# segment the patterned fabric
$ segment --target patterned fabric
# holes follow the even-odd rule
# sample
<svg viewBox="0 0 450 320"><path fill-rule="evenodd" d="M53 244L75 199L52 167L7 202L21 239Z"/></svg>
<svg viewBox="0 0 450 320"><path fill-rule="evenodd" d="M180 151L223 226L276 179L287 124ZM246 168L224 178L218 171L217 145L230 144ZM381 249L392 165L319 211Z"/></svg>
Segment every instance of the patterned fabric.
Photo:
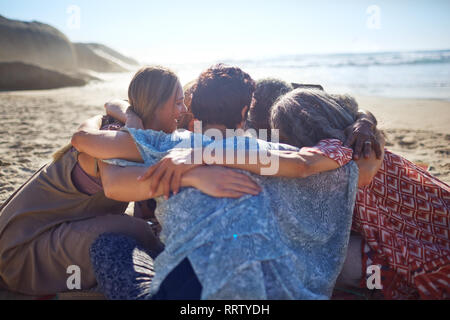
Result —
<svg viewBox="0 0 450 320"><path fill-rule="evenodd" d="M90 257L98 284L98 288L109 300L141 300L149 298L148 294L151 282L154 276L153 261L152 256L137 244L136 240L121 234L110 233L106 233L99 236L92 245L90 249Z"/></svg>
<svg viewBox="0 0 450 320"><path fill-rule="evenodd" d="M375 264L382 265L383 289L386 299L450 299L450 293L450 187L411 162L386 150L382 166L369 186L359 189L354 213L352 230L362 234L366 244L363 254L363 274L365 274L365 266ZM343 146L341 152L335 152L336 143L328 142L331 147L319 147L320 152L344 163L351 161L351 156ZM365 286L365 279L360 285Z"/></svg>
<svg viewBox="0 0 450 320"><path fill-rule="evenodd" d="M150 292L156 293L163 281L177 265L187 257L193 268L203 288L202 299L327 299L331 296L334 285L345 259L357 186L357 166L352 162L342 168L303 179L290 179L256 176L247 172L264 190L257 196L248 195L237 199L211 197L193 188L184 188L167 200L159 196L156 215L162 227L161 238L165 245L165 249L154 262L155 273ZM190 147L197 142L205 147L213 144L234 150L267 149L282 149L284 146L244 137L235 137L221 141L215 141L207 137L187 132L176 132L170 135L150 130L128 129L142 155L145 166L155 164L174 147ZM116 159L107 161L114 164L135 166L139 164Z"/></svg>
<svg viewBox="0 0 450 320"><path fill-rule="evenodd" d="M102 121L101 130L111 130L116 131L120 130L123 126L124 124L112 117L108 115L102 117Z"/></svg>
<svg viewBox="0 0 450 320"><path fill-rule="evenodd" d="M337 139L326 139L319 142L316 146L303 148L303 150L308 151L314 153L323 155L331 159L336 161L340 166L343 166L349 162L352 158L353 150L349 148L343 146L341 141Z"/></svg>

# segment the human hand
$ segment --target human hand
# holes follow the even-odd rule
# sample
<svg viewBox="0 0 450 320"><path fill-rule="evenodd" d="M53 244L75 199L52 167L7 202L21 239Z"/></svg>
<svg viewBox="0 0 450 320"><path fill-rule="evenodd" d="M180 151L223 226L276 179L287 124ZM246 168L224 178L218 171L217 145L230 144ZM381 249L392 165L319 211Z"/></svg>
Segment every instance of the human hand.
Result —
<svg viewBox="0 0 450 320"><path fill-rule="evenodd" d="M201 166L190 171L186 174L186 178L191 182L190 185L210 196L220 198L239 198L248 194L253 195L257 195L262 191L261 187L257 184L248 176L231 169L218 166Z"/></svg>
<svg viewBox="0 0 450 320"><path fill-rule="evenodd" d="M193 164L192 160L193 149L172 149L164 158L155 165L151 167L141 176L137 179L140 181L151 179L150 186L150 192L149 197L152 197L156 192L160 184L162 185L163 193L166 199L168 199L171 191L175 194L177 194L181 185L181 180L183 175L190 170L203 165L201 164Z"/></svg>
<svg viewBox="0 0 450 320"><path fill-rule="evenodd" d="M106 114L123 123L127 122L126 121L126 111L129 106L129 103L123 100L117 100L119 99L115 100L112 100L106 103L105 103L104 107L106 112Z"/></svg>
<svg viewBox="0 0 450 320"><path fill-rule="evenodd" d="M382 155L381 147L376 135L377 130L375 125L370 120L366 119L360 119L352 125L345 129L345 133L347 138L343 146L349 147L353 147L354 152L353 155L354 160L358 160L363 153L364 158L369 158L372 149L374 150L376 155L377 159L380 159Z"/></svg>

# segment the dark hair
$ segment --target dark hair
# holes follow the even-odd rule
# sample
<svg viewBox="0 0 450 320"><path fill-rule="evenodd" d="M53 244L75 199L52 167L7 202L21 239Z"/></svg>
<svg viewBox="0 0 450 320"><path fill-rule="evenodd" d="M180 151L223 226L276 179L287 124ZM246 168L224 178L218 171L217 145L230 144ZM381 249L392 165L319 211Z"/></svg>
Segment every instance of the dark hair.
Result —
<svg viewBox="0 0 450 320"><path fill-rule="evenodd" d="M287 93L293 89L292 85L282 80L272 78L268 78L257 81L252 103L249 110L245 128L264 129L268 130L268 138L270 141L270 109L279 97Z"/></svg>
<svg viewBox="0 0 450 320"><path fill-rule="evenodd" d="M249 75L237 67L233 67L222 64L218 64L209 68L201 74L194 87L192 96L191 109L196 119L200 120L206 124L219 124L224 125L228 128L235 128L243 119L241 113L245 106L250 106L253 93L255 89L255 83Z"/></svg>
<svg viewBox="0 0 450 320"><path fill-rule="evenodd" d="M343 143L345 139L344 130L356 120L358 110L358 106L356 102L352 97L345 95L331 95L318 90L296 89L282 97L276 102L271 111L270 123L273 129L279 129L280 142L289 144L297 147L314 146L321 140L331 138L340 139Z"/></svg>

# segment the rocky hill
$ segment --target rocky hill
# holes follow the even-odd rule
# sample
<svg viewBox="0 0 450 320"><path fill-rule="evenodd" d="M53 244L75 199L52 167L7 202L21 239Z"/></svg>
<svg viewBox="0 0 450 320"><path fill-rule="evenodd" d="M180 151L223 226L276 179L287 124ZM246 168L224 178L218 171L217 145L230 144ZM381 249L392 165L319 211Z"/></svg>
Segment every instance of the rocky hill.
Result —
<svg viewBox="0 0 450 320"><path fill-rule="evenodd" d="M83 79L73 77L63 73L48 69L46 69L33 65L17 62L4 62L0 64L0 91L25 90L29 90L52 89L71 86L84 86L87 82Z"/></svg>
<svg viewBox="0 0 450 320"><path fill-rule="evenodd" d="M0 61L1 65L0 72L1 81L0 90L13 90L20 81L22 90L27 89L26 83L30 85L28 89L45 88L45 83L52 87L53 80L60 76L66 76L65 80L60 82L65 85L83 85L93 77L86 76L90 71L101 72L124 72L136 68L138 62L102 44L90 43L73 43L59 30L49 25L35 21L27 22L13 20L0 16ZM42 84L33 84L31 79L37 79L41 79ZM8 77L16 72L22 73L10 78ZM29 80L24 81L28 76ZM79 80L72 81L68 79Z"/></svg>
<svg viewBox="0 0 450 320"><path fill-rule="evenodd" d="M72 44L66 36L56 29L48 25L37 22L26 22L11 20L0 16L0 62L21 62L39 66L44 68L64 70L73 70L77 68L77 58Z"/></svg>

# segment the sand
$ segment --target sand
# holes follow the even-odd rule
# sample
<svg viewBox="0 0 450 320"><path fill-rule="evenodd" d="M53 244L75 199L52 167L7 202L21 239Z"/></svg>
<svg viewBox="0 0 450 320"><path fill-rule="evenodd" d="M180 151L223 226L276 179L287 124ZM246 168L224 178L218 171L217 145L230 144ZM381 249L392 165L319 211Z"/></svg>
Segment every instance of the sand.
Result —
<svg viewBox="0 0 450 320"><path fill-rule="evenodd" d="M87 81L77 77L72 77L67 74L42 68L37 66L26 64L19 62L0 62L0 91L23 90L34 90L51 89L74 86L83 86L87 84Z"/></svg>
<svg viewBox="0 0 450 320"><path fill-rule="evenodd" d="M401 155L411 161L428 165L430 173L449 184L450 180L450 101L411 99L400 99L360 96L355 96L361 109L365 109L371 111L377 118L379 122L378 127L386 133L387 139L387 143L386 147L391 151Z"/></svg>
<svg viewBox="0 0 450 320"><path fill-rule="evenodd" d="M109 80L118 76L109 76L106 82L94 82L85 87L75 87L51 90L0 92L0 203L7 199L11 193L29 178L32 173L50 160L53 153L61 147L70 142L70 137L80 124L84 120L95 115L104 113L103 104L109 99L126 97L126 84L121 88L115 88ZM121 82L127 83L131 75L125 74Z"/></svg>
<svg viewBox="0 0 450 320"><path fill-rule="evenodd" d="M29 178L33 172L49 161L56 150L69 142L72 134L84 119L103 113L103 104L111 98L126 98L126 86L132 74L108 75L105 82L95 82L85 87L75 88L66 88L53 90L4 92L0 93L0 174L0 203L7 199L11 193ZM388 139L388 148L392 151L400 154L412 161L429 164L431 172L445 182L450 183L450 101L397 99L361 96L357 96L357 100L362 108L372 111L380 121L379 127L386 132Z"/></svg>

